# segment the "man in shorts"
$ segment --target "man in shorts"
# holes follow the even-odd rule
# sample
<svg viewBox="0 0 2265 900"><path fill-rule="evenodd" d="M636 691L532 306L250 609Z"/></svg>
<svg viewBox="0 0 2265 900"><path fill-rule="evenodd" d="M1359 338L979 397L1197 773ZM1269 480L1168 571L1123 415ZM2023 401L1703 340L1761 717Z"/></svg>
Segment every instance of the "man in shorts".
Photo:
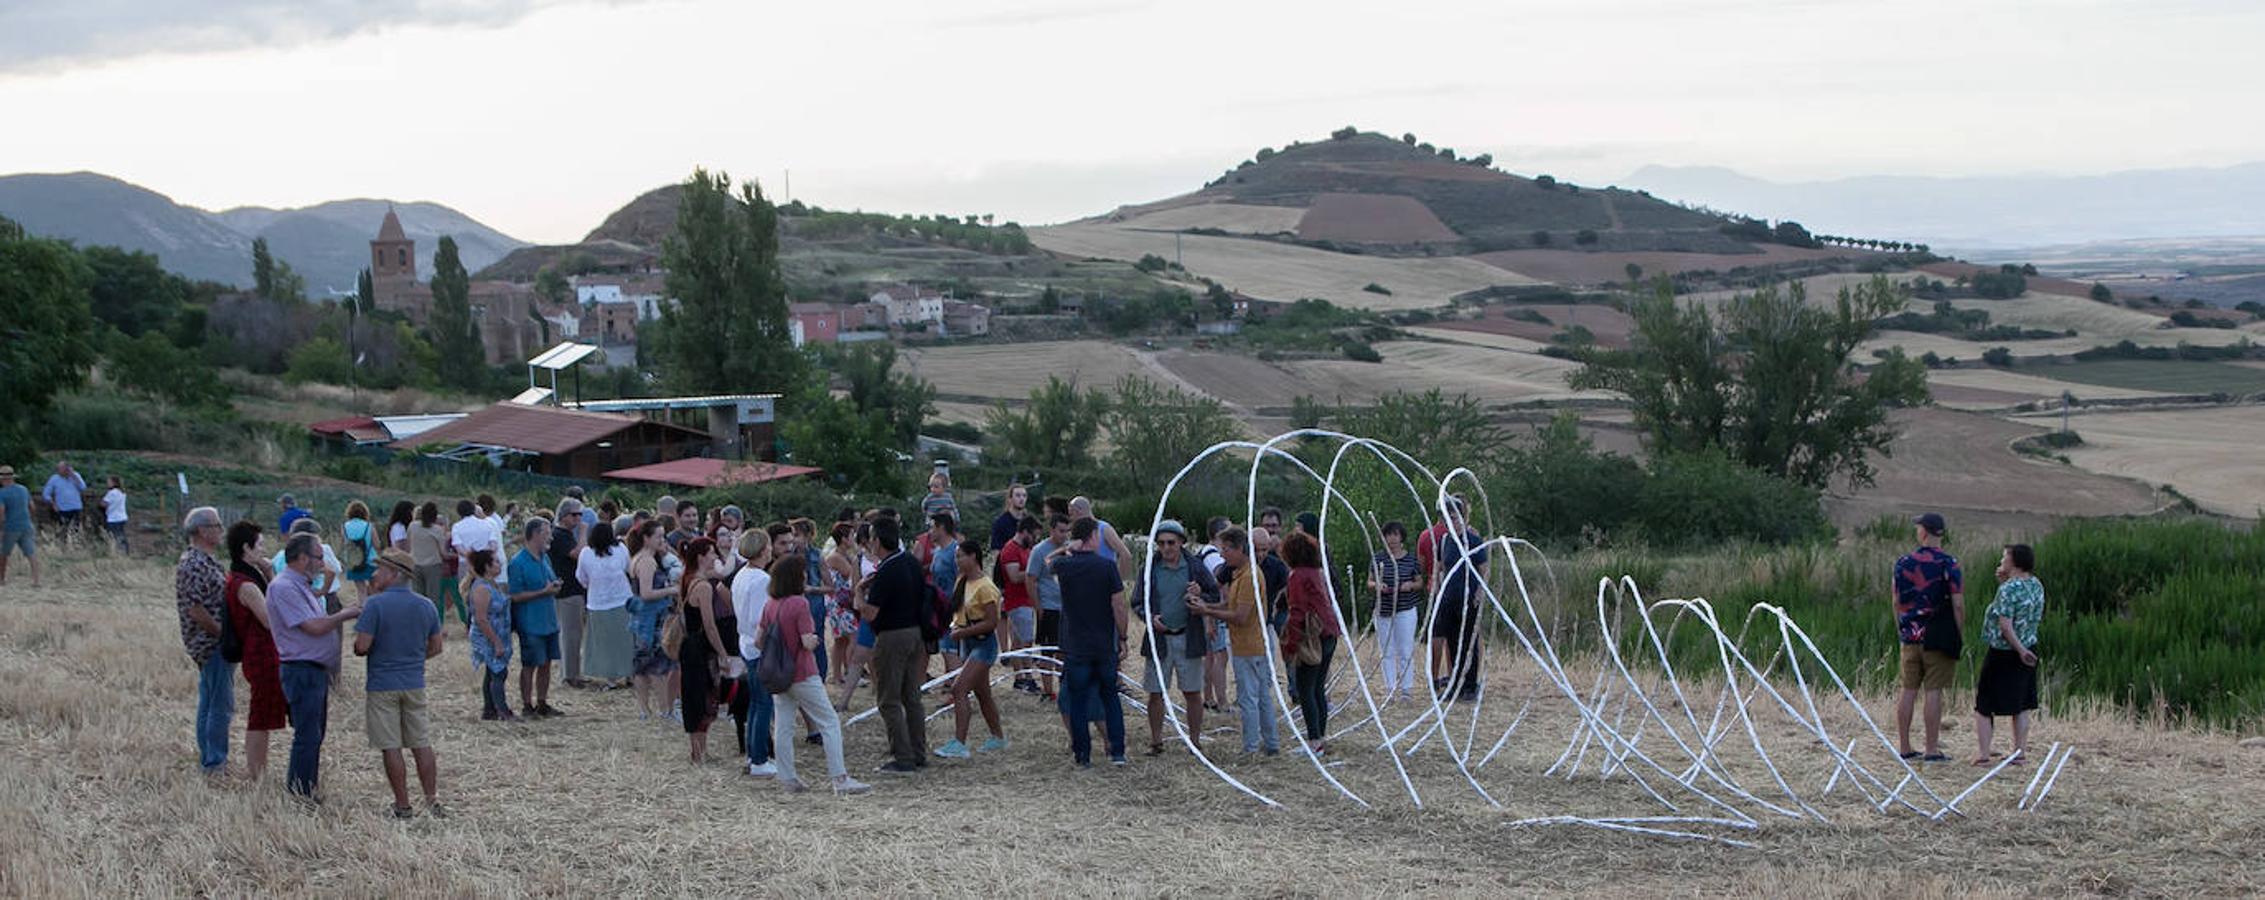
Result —
<svg viewBox="0 0 2265 900"><path fill-rule="evenodd" d="M1070 544L1071 520L1067 515L1056 513L1049 520L1050 536L1032 548L1027 569L1028 580L1037 597L1038 611L1034 637L1035 645L1058 648L1046 654L1052 661L1051 665L1041 667L1042 696L1049 701L1057 699L1056 676L1061 660L1059 649L1061 606L1061 590L1052 570L1053 561L1067 553Z"/></svg>
<svg viewBox="0 0 2265 900"><path fill-rule="evenodd" d="M40 586L40 563L36 554L36 530L30 508L30 494L27 487L18 483L13 466L0 465L0 585L5 585L10 557L19 551L31 565L31 583L35 588Z"/></svg>
<svg viewBox="0 0 2265 900"><path fill-rule="evenodd" d="M1042 527L1037 519L1024 515L1015 523L1013 536L998 550L996 583L1001 587L1003 612L1008 626L1005 645L1008 652L1034 646L1037 632L1038 609L1028 579L1031 549L1038 541ZM1009 661L1015 673L1014 689L1028 693L1038 693L1037 681L1028 671L1031 664L1027 658L1018 657Z"/></svg>
<svg viewBox="0 0 2265 900"><path fill-rule="evenodd" d="M1147 710L1151 741L1148 754L1154 756L1164 753L1162 730L1166 710L1164 693L1176 679L1184 698L1190 738L1200 744L1203 716L1203 695L1206 675L1205 660L1209 647L1204 620L1189 613L1191 604L1216 605L1220 587L1210 572L1185 551L1189 539L1185 529L1176 519L1160 522L1151 539L1153 554L1147 568L1149 573L1134 602L1134 611L1147 625L1148 643L1144 655L1144 690L1148 693Z"/></svg>
<svg viewBox="0 0 2265 900"><path fill-rule="evenodd" d="M425 693L425 662L443 651L443 643L438 611L431 601L407 589L415 570L413 558L397 547L382 551L371 587L374 592L366 601L356 625L355 654L366 658L366 723L370 745L381 752L385 774L393 793L395 818L413 818L417 812L409 805L403 749L414 755L426 814L444 819L448 813L437 802L437 759L430 742L429 709Z"/></svg>
<svg viewBox="0 0 2265 900"><path fill-rule="evenodd" d="M507 566L508 593L511 606L511 630L516 635L521 662L519 689L523 710L536 717L545 718L563 715L548 702L553 664L561 657L560 624L557 612L557 595L562 585L547 554L552 538L552 525L548 520L534 516L523 527L522 546Z"/></svg>
<svg viewBox="0 0 2265 900"><path fill-rule="evenodd" d="M1946 523L1941 515L1929 512L1914 518L1919 546L1895 563L1892 586L1900 650L1899 669L1901 690L1896 709L1900 756L1929 762L1946 761L1939 744L1944 690L1951 686L1964 631L1963 580L1958 561L1942 549ZM1914 708L1923 690L1925 697L1924 753L1913 751L1910 736Z"/></svg>

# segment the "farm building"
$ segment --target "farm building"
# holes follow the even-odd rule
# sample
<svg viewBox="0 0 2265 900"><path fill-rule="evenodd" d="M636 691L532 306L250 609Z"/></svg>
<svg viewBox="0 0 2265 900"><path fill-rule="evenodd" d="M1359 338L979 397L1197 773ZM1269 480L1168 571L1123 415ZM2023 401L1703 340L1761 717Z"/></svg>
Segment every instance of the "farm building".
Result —
<svg viewBox="0 0 2265 900"><path fill-rule="evenodd" d="M612 470L704 455L712 446L711 436L698 430L632 415L563 409L550 406L498 403L410 438L392 442L393 449L438 448L434 455L457 459L484 457L500 465L550 476L590 479Z"/></svg>

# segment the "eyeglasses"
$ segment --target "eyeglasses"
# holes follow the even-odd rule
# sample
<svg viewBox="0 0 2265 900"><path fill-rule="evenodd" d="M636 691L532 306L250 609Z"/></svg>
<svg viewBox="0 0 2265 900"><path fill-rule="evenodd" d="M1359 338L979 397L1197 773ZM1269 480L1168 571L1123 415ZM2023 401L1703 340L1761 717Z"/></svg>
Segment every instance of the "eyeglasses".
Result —
<svg viewBox="0 0 2265 900"><path fill-rule="evenodd" d="M1154 542L1159 546L1179 546L1182 542L1176 538L1159 538Z"/></svg>

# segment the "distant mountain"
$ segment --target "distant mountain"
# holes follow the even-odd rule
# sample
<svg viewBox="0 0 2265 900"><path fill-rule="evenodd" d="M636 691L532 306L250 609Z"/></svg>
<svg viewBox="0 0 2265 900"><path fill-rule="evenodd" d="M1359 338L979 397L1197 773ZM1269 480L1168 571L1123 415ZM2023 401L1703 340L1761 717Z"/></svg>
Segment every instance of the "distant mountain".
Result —
<svg viewBox="0 0 2265 900"><path fill-rule="evenodd" d="M636 268L659 256L663 241L674 229L682 185L671 184L647 191L610 214L579 243L555 245L523 245L484 268L473 269L475 278L522 281L530 281L543 269L565 262L573 269L610 270Z"/></svg>
<svg viewBox="0 0 2265 900"><path fill-rule="evenodd" d="M251 283L250 245L255 236L267 238L272 252L304 275L311 294L322 296L329 290L351 290L368 257L368 244L390 204L396 209L407 233L417 240L421 274L430 274L432 254L440 234L455 236L467 269L477 271L525 244L448 207L430 202L394 203L371 199L333 201L297 209L242 207L215 213L180 204L157 192L101 174L83 173L0 176L0 213L21 222L31 233L70 240L82 245L111 245L156 254L166 269L188 277L245 286Z"/></svg>
<svg viewBox="0 0 2265 900"><path fill-rule="evenodd" d="M2265 162L2230 167L2128 171L2094 176L1921 177L1873 176L1807 183L1773 183L1723 168L1647 166L1620 183L1727 211L1797 220L1813 231L1857 237L1924 242L1941 251L1956 253L2110 240L2265 235Z"/></svg>

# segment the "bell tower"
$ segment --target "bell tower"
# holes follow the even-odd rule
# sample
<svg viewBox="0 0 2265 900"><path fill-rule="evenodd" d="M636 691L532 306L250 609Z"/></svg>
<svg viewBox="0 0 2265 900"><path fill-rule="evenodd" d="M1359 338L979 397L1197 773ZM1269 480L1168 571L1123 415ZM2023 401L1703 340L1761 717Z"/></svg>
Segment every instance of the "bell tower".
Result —
<svg viewBox="0 0 2265 900"><path fill-rule="evenodd" d="M414 241L406 237L395 211L389 207L376 238L370 242L371 252L371 269L373 281L396 279L408 282L416 281L416 266Z"/></svg>

